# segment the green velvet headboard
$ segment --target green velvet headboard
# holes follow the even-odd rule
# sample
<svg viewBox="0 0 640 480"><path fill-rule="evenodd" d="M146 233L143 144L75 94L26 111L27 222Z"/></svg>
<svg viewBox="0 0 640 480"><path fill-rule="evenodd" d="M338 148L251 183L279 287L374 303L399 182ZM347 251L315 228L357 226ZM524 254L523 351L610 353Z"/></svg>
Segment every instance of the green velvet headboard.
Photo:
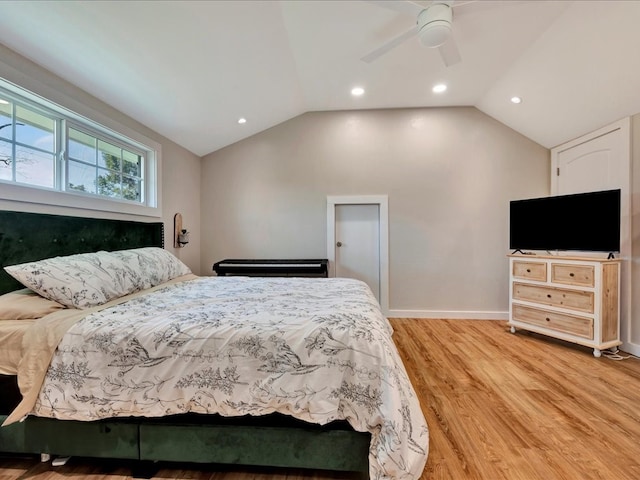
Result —
<svg viewBox="0 0 640 480"><path fill-rule="evenodd" d="M142 222L90 218L9 211L0 211L0 267L57 256L61 256L103 250L111 251L153 246L164 247L164 228L161 222L146 223ZM20 284L0 268L0 295L23 287Z"/></svg>

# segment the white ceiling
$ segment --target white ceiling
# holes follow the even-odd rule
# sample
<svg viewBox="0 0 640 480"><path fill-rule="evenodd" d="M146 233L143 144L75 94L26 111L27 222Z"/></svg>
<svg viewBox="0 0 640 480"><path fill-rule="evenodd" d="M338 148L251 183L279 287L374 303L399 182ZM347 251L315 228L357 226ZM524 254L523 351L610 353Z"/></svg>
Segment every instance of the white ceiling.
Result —
<svg viewBox="0 0 640 480"><path fill-rule="evenodd" d="M640 1L490 1L460 2L454 10L453 31L463 61L445 68L437 51L422 47L415 36L369 65L359 59L414 24L416 19L368 1L320 1L0 1L0 42L200 156L211 152L308 111L405 107L474 106L547 148L552 147L624 117L640 112ZM449 90L440 96L431 92L432 85L446 81ZM364 97L354 98L348 93L355 84L366 88ZM519 106L508 101L514 94L524 98ZM249 119L243 126L236 123L239 116Z"/></svg>

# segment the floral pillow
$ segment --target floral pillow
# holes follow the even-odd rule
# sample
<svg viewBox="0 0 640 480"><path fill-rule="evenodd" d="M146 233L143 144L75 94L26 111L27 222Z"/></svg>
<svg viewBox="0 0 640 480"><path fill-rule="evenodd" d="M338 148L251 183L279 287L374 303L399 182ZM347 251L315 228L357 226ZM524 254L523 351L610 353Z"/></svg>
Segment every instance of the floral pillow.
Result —
<svg viewBox="0 0 640 480"><path fill-rule="evenodd" d="M23 285L44 297L71 308L85 309L99 305L137 290L137 285L132 285L127 267L122 260L106 251L50 258L44 260L5 267L6 271Z"/></svg>
<svg viewBox="0 0 640 480"><path fill-rule="evenodd" d="M130 278L130 282L139 285L141 289L150 288L180 276L192 273L188 267L176 257L168 251L158 247L147 247L143 248L110 252L117 258L123 262L126 266L127 274Z"/></svg>
<svg viewBox="0 0 640 480"><path fill-rule="evenodd" d="M59 257L5 267L8 273L25 286L45 298L72 308L85 309L100 305L122 296L155 286L182 275L191 273L190 269L182 262L166 250L156 247L147 247L138 249L110 252L103 251Z"/></svg>

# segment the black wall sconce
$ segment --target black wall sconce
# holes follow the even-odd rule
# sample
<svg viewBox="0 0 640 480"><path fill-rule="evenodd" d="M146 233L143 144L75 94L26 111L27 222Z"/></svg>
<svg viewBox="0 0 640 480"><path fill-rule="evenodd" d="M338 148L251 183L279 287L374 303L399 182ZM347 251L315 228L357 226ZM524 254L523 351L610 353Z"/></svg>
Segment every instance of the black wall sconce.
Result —
<svg viewBox="0 0 640 480"><path fill-rule="evenodd" d="M176 213L174 217L174 248L181 248L189 243L189 232L183 228L182 223L182 216L180 213Z"/></svg>

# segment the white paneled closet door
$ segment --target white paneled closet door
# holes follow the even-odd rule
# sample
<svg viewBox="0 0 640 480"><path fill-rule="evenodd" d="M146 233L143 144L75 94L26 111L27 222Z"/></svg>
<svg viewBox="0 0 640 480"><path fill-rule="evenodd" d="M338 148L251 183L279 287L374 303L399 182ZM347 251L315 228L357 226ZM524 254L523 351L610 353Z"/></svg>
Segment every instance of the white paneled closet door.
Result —
<svg viewBox="0 0 640 480"><path fill-rule="evenodd" d="M552 171L552 194L559 195L620 188L629 182L629 162L624 155L628 157L629 145L628 130L624 131L620 126L613 126L604 133L594 136L590 135L551 150L555 165Z"/></svg>
<svg viewBox="0 0 640 480"><path fill-rule="evenodd" d="M631 271L629 263L631 258L631 200L630 196L631 180L631 118L626 118L551 150L551 195L559 195L613 189L621 189L621 291L620 299L621 305L621 339L626 342L630 340L631 284ZM598 228L595 217L593 227Z"/></svg>

